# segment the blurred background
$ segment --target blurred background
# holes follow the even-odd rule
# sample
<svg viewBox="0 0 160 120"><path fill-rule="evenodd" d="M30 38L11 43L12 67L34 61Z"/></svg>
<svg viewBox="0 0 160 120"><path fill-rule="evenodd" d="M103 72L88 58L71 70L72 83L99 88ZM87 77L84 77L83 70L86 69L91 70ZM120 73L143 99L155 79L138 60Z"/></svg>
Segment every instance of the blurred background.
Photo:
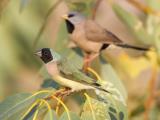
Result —
<svg viewBox="0 0 160 120"><path fill-rule="evenodd" d="M93 13L94 4L98 4L95 14L95 21L105 28L109 30L119 37L123 41L129 44L148 47L152 49L146 53L133 50L124 49L114 46L109 48L104 51L103 54L108 62L113 68L119 79L120 79L127 94L127 105L130 119L136 120L147 119L156 120L160 119L160 102L159 98L160 92L159 93L160 74L159 70L160 60L160 0L98 0L99 4L96 0L29 0L0 0L0 101L4 100L7 96L21 92L34 92L41 89L44 80L49 77L45 74L44 75L45 70L40 71L42 64L33 54L35 50L45 47L50 47L62 53L67 48L68 40L67 32L65 26L64 21L61 16L71 10L78 10L90 17Z"/></svg>

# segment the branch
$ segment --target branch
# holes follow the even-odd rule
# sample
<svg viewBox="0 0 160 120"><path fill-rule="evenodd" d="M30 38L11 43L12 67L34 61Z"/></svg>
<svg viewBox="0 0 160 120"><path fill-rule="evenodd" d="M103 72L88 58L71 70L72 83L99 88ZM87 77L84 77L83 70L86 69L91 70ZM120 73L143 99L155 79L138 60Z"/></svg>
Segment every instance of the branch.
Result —
<svg viewBox="0 0 160 120"><path fill-rule="evenodd" d="M2 13L5 8L10 1L11 0L1 0L0 3L0 17Z"/></svg>
<svg viewBox="0 0 160 120"><path fill-rule="evenodd" d="M157 16L160 16L160 11L153 10L151 7L143 5L143 4L136 0L128 0L128 2L130 2L132 4L138 9L142 11L146 14L153 14Z"/></svg>
<svg viewBox="0 0 160 120"><path fill-rule="evenodd" d="M93 6L92 17L90 18L95 19L96 13L97 10L99 6L102 1L103 0L97 0L94 7Z"/></svg>
<svg viewBox="0 0 160 120"><path fill-rule="evenodd" d="M149 84L149 93L150 91L149 96L145 102L145 109L144 118L145 120L149 120L149 113L154 102L155 94L155 87L157 86L155 86L157 79L157 74L158 70L156 65L153 66L153 71L151 72L153 72L150 80L148 86Z"/></svg>

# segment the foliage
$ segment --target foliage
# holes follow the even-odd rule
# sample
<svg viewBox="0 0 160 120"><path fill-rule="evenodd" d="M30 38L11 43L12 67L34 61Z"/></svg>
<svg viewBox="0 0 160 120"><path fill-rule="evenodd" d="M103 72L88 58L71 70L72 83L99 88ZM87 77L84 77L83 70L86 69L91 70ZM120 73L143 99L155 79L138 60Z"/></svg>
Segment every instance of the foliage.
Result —
<svg viewBox="0 0 160 120"><path fill-rule="evenodd" d="M56 93L63 89L61 86L54 82L54 81L47 73L41 62L34 57L33 53L36 49L48 46L51 47L59 53L68 58L72 63L77 65L77 69L82 69L82 51L78 48L74 49L70 49L67 47L68 43L68 36L64 22L65 21L60 21L58 25L58 32L56 32L54 45L52 45L46 29L50 19L52 19L52 15L62 3L66 5L69 10L74 10L82 12L87 16L94 19L94 15L97 9L95 9L98 0L42 0L21 0L17 2L9 1L3 8L3 12L0 8L1 17L0 32L0 40L2 44L0 44L0 99L3 100L0 104L0 119L6 120L29 119L35 120L40 118L45 120L54 119L67 120L65 119L74 120L105 120L103 119L112 120L127 120L128 118L127 102L128 96L123 84L121 80L122 78L118 72L120 71L127 76L132 72L133 77L137 77L140 72L148 67L148 66L153 68L153 73L157 73L158 71L160 56L159 17L155 11L159 10L159 4L151 0L146 0L147 6L154 10L150 13L145 13L145 17L143 21L137 16L132 14L123 8L118 3L113 3L112 6L113 10L119 19L127 26L125 29L130 30L137 43L143 46L151 47L156 50L150 50L145 56L141 55L141 60L137 58L131 58L126 54L122 54L115 59L106 57L106 53L101 55L106 62L102 62L100 58L95 61L92 66L94 70L89 72L91 77L97 78L102 83L104 88L105 88L113 94L105 93L101 91L79 91L62 98L56 96ZM136 106L134 110L132 110L129 117L135 119L141 116L144 111L151 119L158 119L158 117L159 107L155 101L153 106L146 107L144 104L146 99L144 98L152 99L152 89L150 89L150 95L146 94L142 96L140 102ZM18 85L18 81L13 81L23 74L27 74L29 70L33 75L31 81L41 84L37 90L32 90L35 92L26 92L16 89ZM40 74L42 77L42 83L38 81ZM5 97L13 93L18 93L5 98ZM134 66L138 66L135 71ZM9 88L7 93L5 88ZM27 75L23 75L24 79ZM152 76L155 78L156 74ZM133 66L129 65L127 64L132 64Z"/></svg>
<svg viewBox="0 0 160 120"><path fill-rule="evenodd" d="M150 60L151 65L152 69L152 76L148 86L149 86L149 94L147 100L145 101L144 97L142 102L131 112L131 118L138 118L138 116L142 115L143 111L145 113L144 115L145 119L151 119L158 120L159 116L157 114L155 118L155 112L159 111L154 111L157 105L153 106L155 97L154 99L155 94L159 89L157 90L155 84L160 80L156 77L159 70L160 47L159 41L160 43L160 36L159 38L160 32L159 28L160 26L160 20L159 13L160 6L159 1L150 0L146 0L146 6L139 2L134 0L130 0L131 3L142 12L145 14L144 19L142 20L137 16L129 12L116 3L112 4L113 9L116 14L118 17L131 32L132 36L136 38L135 40L143 45L147 45L154 48L151 51L152 55L154 55L154 57L149 56L149 54L147 55ZM154 61L153 63L153 59L155 59Z"/></svg>
<svg viewBox="0 0 160 120"><path fill-rule="evenodd" d="M11 0L2 16L1 22L3 23L1 26L2 35L0 36L4 39L7 39L6 35L7 36L16 42L5 43L6 54L2 57L1 61L5 61L4 68L12 72L11 76L15 74L15 69L20 70L19 66L24 66L29 65L33 68L40 69L39 72L47 78L41 86L41 90L38 91L33 94L27 93L18 93L14 95L7 97L0 105L0 119L7 120L12 119L32 119L34 120L40 117L45 120L54 119L66 120L67 119L71 120L86 119L86 120L93 119L119 119L123 120L127 119L126 100L127 96L122 84L116 73L113 69L109 64L103 65L101 70L102 74L102 78L104 82L104 86L114 93L111 95L98 91L96 91L94 96L91 91L85 92L80 92L76 93L75 92L76 96L70 95L66 97L69 100L75 101L77 105L80 112L76 112L73 110L75 106L73 105L68 105L67 101L63 101L62 98L58 97L55 95L61 88L61 86L57 85L48 75L44 69L39 67L39 63L32 54L33 54L33 50L40 46L44 47L48 44L44 41L45 35L43 33L46 27L50 15L54 10L62 1L56 1L51 5L51 0L46 1L48 2L41 1L37 1L21 0L20 7L18 2L12 2ZM82 63L82 56L77 55L76 51L66 48L67 44L68 38L64 22L62 22L59 27L59 31L57 35L57 38L54 49L63 55L66 56L77 65L77 68L81 69ZM90 1L81 0L77 1L71 0L66 0L65 2L70 10L76 10L82 12L88 16L92 15L92 9L96 1L88 0ZM45 11L44 8L42 14L37 13L42 9L40 9L44 4L48 7ZM6 55L11 56L13 56L13 52L15 55L12 59L13 63L9 61L9 56L7 59ZM11 20L10 14L14 15L14 19ZM105 72L107 72L108 76L106 79ZM31 16L35 17L31 20L29 19ZM6 51L11 48L13 50ZM116 86L113 85L117 82ZM29 21L30 25L27 24Z"/></svg>

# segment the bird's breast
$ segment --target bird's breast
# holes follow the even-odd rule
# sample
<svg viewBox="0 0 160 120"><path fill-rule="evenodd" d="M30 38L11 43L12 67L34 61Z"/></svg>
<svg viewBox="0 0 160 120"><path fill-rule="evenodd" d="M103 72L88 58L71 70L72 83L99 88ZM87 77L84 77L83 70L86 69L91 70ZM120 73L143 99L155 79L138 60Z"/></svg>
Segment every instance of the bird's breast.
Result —
<svg viewBox="0 0 160 120"><path fill-rule="evenodd" d="M91 41L88 40L85 34L85 30L81 27L77 28L76 28L70 36L70 39L79 47L85 52L94 53L92 52L96 53L99 52L100 49L102 45L102 43L95 42Z"/></svg>

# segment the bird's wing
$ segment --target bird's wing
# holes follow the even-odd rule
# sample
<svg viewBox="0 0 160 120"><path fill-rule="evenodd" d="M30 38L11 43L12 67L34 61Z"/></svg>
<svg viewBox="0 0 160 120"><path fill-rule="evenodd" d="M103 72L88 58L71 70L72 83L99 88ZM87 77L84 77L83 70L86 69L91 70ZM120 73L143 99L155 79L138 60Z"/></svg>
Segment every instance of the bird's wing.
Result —
<svg viewBox="0 0 160 120"><path fill-rule="evenodd" d="M90 77L89 77L81 71L78 69L77 68L75 65L68 60L66 59L64 59L60 61L58 65L58 67L60 71L63 75L65 77L72 80L82 83L84 83L92 85L100 86L100 84L95 81L97 80L95 80Z"/></svg>
<svg viewBox="0 0 160 120"><path fill-rule="evenodd" d="M123 43L119 38L112 33L103 28L98 24L92 20L86 20L86 22L84 26L86 36L88 40L96 42L100 42L108 44L118 44Z"/></svg>

